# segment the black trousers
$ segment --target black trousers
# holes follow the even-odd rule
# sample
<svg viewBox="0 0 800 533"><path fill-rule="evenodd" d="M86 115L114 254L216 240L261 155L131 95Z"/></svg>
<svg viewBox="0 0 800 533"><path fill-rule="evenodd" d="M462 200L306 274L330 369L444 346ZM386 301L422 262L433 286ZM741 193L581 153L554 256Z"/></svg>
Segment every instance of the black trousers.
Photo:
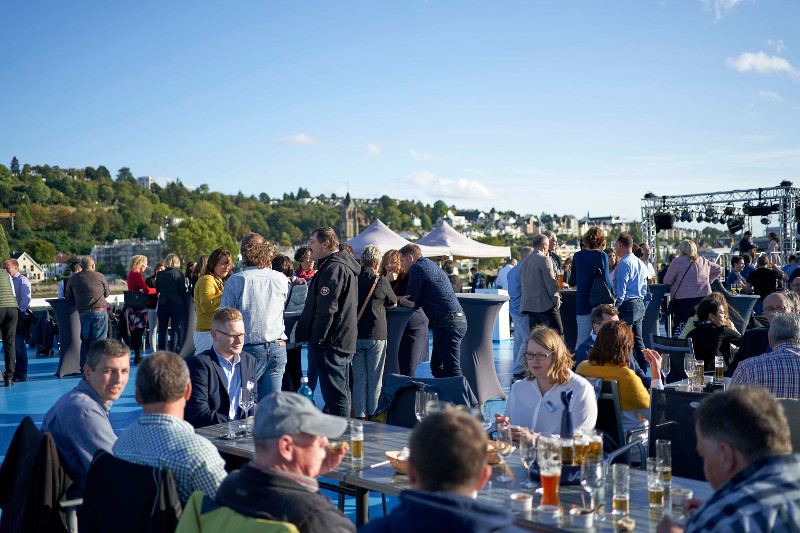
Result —
<svg viewBox="0 0 800 533"><path fill-rule="evenodd" d="M5 373L14 375L15 370L15 359L16 355L15 346L15 338L19 313L19 309L10 307L0 308L0 332L2 336L5 364Z"/></svg>
<svg viewBox="0 0 800 533"><path fill-rule="evenodd" d="M538 325L542 324L551 328L557 331L559 335L563 335L563 327L559 308L555 307L543 312L524 312L529 318L530 331L531 330Z"/></svg>

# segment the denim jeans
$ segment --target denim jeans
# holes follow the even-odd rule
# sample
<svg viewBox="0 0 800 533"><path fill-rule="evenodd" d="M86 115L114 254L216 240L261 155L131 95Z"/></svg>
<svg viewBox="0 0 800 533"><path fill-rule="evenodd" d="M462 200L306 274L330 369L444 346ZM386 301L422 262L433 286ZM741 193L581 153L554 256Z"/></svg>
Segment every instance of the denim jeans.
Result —
<svg viewBox="0 0 800 533"><path fill-rule="evenodd" d="M386 354L387 340L357 339L357 348L352 360L353 378L353 403L356 417L372 417L375 413L382 387L382 383Z"/></svg>
<svg viewBox="0 0 800 533"><path fill-rule="evenodd" d="M646 372L648 365L643 354L645 347L643 340L643 327L642 325L645 312L645 307L642 299L635 299L631 300L627 300L618 307L620 320L625 322L633 330L634 336L634 355L641 368Z"/></svg>
<svg viewBox="0 0 800 533"><path fill-rule="evenodd" d="M86 361L86 355L93 344L98 341L106 338L108 333L108 312L104 309L100 311L91 311L79 314L79 319L81 326L81 335L80 366L82 370Z"/></svg>
<svg viewBox="0 0 800 533"><path fill-rule="evenodd" d="M511 314L514 324L513 353L513 363L514 361L513 372L513 376L524 376L527 366L525 358L522 354L526 349L527 339L529 335L530 331L528 316L524 314Z"/></svg>
<svg viewBox="0 0 800 533"><path fill-rule="evenodd" d="M285 343L280 345L277 341L272 343L252 344L246 344L243 350L257 358L257 389L259 401L272 392L280 391L287 358Z"/></svg>
<svg viewBox="0 0 800 533"><path fill-rule="evenodd" d="M159 302L157 313L158 319L158 350L164 350L175 351L178 338L183 311L178 303L166 298ZM171 326L172 331L172 335L170 338L168 328ZM167 342L169 336L169 343Z"/></svg>
<svg viewBox="0 0 800 533"><path fill-rule="evenodd" d="M590 337L593 331L591 321L591 314L584 315L576 315L577 337L575 347L576 351L579 345L585 340Z"/></svg>
<svg viewBox="0 0 800 533"><path fill-rule="evenodd" d="M309 359L313 359L319 378L319 384L323 398L329 409L331 415L346 417L350 417L350 408L351 398L349 386L349 366L353 356L348 354L324 347L314 346L309 342L308 347Z"/></svg>
<svg viewBox="0 0 800 533"><path fill-rule="evenodd" d="M467 331L467 320L465 316L445 317L432 324L434 350L431 359L431 369L433 376L437 378L461 376L460 359L460 348L461 342Z"/></svg>

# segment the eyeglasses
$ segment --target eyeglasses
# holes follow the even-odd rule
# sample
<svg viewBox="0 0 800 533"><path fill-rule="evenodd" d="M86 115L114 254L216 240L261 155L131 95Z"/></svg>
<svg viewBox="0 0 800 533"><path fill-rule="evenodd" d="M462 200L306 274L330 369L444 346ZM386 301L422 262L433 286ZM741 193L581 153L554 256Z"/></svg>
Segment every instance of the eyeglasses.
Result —
<svg viewBox="0 0 800 533"><path fill-rule="evenodd" d="M788 312L787 308L782 306L783 307L765 307L764 310L766 313L775 314L782 314Z"/></svg>
<svg viewBox="0 0 800 533"><path fill-rule="evenodd" d="M212 330L215 331L221 334L225 335L230 340L239 340L243 341L245 337L248 334L244 333L236 334L231 334L218 330Z"/></svg>
<svg viewBox="0 0 800 533"><path fill-rule="evenodd" d="M523 355L525 356L526 360L530 361L535 359L538 361L544 361L551 357L554 354L551 352L539 353L529 352L525 351Z"/></svg>

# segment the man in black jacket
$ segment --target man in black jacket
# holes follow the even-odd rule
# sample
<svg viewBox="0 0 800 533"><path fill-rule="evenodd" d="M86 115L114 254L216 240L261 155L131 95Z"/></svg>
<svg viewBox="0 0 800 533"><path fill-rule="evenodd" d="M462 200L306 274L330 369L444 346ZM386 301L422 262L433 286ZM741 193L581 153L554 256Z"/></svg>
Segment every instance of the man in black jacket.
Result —
<svg viewBox="0 0 800 533"><path fill-rule="evenodd" d="M323 398L331 414L346 417L350 415L349 364L356 350L357 336L358 291L357 276L361 268L350 253L340 253L338 239L333 229L329 227L321 227L312 232L308 244L318 268L309 286L306 303L296 328L296 342L307 342L310 363L317 368Z"/></svg>
<svg viewBox="0 0 800 533"><path fill-rule="evenodd" d="M751 328L746 331L741 340L738 352L726 371L726 375L730 377L741 362L749 358L772 352L768 338L769 325L777 315L789 312L796 312L791 306L790 302L784 294L779 292L773 292L764 299L764 316L768 322L767 326Z"/></svg>

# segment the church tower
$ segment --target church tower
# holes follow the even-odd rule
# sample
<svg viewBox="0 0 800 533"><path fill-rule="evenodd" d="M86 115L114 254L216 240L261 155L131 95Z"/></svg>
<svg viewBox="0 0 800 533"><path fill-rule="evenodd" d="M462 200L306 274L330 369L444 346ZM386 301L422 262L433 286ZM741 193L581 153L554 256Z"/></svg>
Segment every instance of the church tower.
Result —
<svg viewBox="0 0 800 533"><path fill-rule="evenodd" d="M340 215L339 238L341 243L353 238L359 233L357 213L357 208L355 203L348 192L342 204Z"/></svg>

